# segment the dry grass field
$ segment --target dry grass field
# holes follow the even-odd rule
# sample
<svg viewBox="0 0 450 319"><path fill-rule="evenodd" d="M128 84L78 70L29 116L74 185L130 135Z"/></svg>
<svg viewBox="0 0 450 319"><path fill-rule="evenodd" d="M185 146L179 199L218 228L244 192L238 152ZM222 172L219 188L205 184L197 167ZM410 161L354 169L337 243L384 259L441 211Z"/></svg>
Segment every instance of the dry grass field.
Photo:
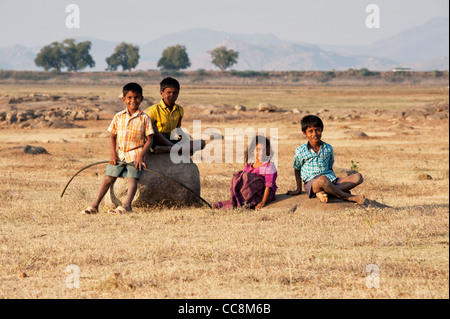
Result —
<svg viewBox="0 0 450 319"><path fill-rule="evenodd" d="M99 165L85 170L72 182L62 199L61 193L70 176L86 165L109 158L108 137L104 134L115 111L123 107L118 97L121 87L102 85L0 85L0 94L19 97L33 93L78 96L96 96L107 101L98 121L75 121L79 128L21 128L0 123L0 298L281 298L285 299L316 298L449 298L449 152L448 87L411 85L375 86L201 86L189 85L182 88L179 101L186 108L185 129L192 130L192 120L202 119L202 128L217 128L224 134L226 128L278 128L278 193L283 194L295 187L292 164L294 150L304 142L299 124L302 114L291 113L293 109L315 113L320 111L325 124L323 139L334 146L336 168L357 169L366 179L354 192L365 194L370 201L363 207L340 201L324 204L301 195L266 207L260 211L218 211L203 207L136 207L131 215L109 216L101 205L99 215L83 216L78 213L90 203L100 184L106 166ZM202 197L211 203L228 198L231 176L243 163L198 163L201 179ZM444 109L435 111L447 116L374 117L375 110L393 111L420 108L426 105ZM245 105L248 111L206 115L196 109L196 105ZM261 113L255 110L262 101L278 105L279 112ZM44 147L49 154L30 155L23 152L24 145ZM144 88L144 96L158 100L157 85L149 85ZM80 270L79 287L74 285L75 270ZM361 138L351 132L363 132L368 136ZM337 112L348 116L328 116Z"/></svg>

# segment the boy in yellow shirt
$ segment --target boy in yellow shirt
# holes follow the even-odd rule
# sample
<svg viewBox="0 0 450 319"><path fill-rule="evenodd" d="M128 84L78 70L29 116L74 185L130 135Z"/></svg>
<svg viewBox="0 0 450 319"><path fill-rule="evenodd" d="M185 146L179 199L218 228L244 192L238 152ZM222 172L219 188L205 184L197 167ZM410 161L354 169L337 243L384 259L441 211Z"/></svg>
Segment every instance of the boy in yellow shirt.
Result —
<svg viewBox="0 0 450 319"><path fill-rule="evenodd" d="M182 120L184 113L184 108L176 103L180 90L180 84L175 78L167 77L160 82L160 93L162 98L160 102L148 108L146 112L152 120L152 123L163 136L173 144L179 143L182 139L175 130L181 127ZM156 145L155 152L165 152L165 150L170 151L170 148L159 148ZM194 150L194 141L190 141L190 146L191 154L199 149ZM203 149L206 145L204 140L200 140L200 149Z"/></svg>

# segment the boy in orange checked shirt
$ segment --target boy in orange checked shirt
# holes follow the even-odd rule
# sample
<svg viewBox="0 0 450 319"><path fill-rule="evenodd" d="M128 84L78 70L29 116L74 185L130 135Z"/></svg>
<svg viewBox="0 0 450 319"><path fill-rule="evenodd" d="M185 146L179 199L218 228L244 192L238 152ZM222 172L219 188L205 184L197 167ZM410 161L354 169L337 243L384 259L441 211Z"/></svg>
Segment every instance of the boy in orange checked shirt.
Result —
<svg viewBox="0 0 450 319"><path fill-rule="evenodd" d="M129 83L123 87L123 101L126 105L126 109L116 114L113 119L108 129L110 133L110 145L111 155L109 163L106 170L106 174L97 196L92 204L80 213L83 214L94 214L98 212L98 208L101 201L114 181L119 177L124 177L128 179L128 190L126 199L122 205L113 210L107 211L110 213L125 213L132 212L131 204L137 190L137 184L142 172L142 167L147 168L144 159L145 155L149 150L152 144L152 138L154 134L150 118L139 107L143 99L143 91L141 86L136 83ZM132 166L116 163L119 161L135 164Z"/></svg>

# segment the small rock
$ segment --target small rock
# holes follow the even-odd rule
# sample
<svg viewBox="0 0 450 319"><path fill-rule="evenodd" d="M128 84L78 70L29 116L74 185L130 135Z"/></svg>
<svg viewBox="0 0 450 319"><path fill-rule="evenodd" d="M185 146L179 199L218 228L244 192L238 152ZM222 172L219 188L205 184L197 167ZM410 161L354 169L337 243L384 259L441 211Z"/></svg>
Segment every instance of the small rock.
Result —
<svg viewBox="0 0 450 319"><path fill-rule="evenodd" d="M432 176L431 176L427 174L421 174L417 176L417 179L420 180L431 180L433 179Z"/></svg>
<svg viewBox="0 0 450 319"><path fill-rule="evenodd" d="M31 126L31 122L27 121L25 122L23 122L19 124L19 128L24 128L29 127Z"/></svg>
<svg viewBox="0 0 450 319"><path fill-rule="evenodd" d="M83 110L79 111L78 111L75 116L75 120L86 120L86 112Z"/></svg>
<svg viewBox="0 0 450 319"><path fill-rule="evenodd" d="M214 114L214 109L212 108L206 108L208 109L204 109L200 114L205 115L209 115Z"/></svg>
<svg viewBox="0 0 450 319"><path fill-rule="evenodd" d="M277 109L277 107L269 103L261 103L258 108L260 112L275 112Z"/></svg>
<svg viewBox="0 0 450 319"><path fill-rule="evenodd" d="M298 205L292 205L292 206L288 208L287 213L294 213L297 209Z"/></svg>
<svg viewBox="0 0 450 319"><path fill-rule="evenodd" d="M370 137L365 133L360 131L348 131L344 133L346 134L352 138L366 138Z"/></svg>
<svg viewBox="0 0 450 319"><path fill-rule="evenodd" d="M17 113L13 112L9 112L7 113L5 118L8 123L13 123L17 122Z"/></svg>
<svg viewBox="0 0 450 319"><path fill-rule="evenodd" d="M72 128L76 128L80 126L58 119L56 119L51 126L52 128L57 129Z"/></svg>
<svg viewBox="0 0 450 319"><path fill-rule="evenodd" d="M39 147L27 145L24 148L24 153L29 154L35 155L40 154L49 154L46 149L42 147Z"/></svg>
<svg viewBox="0 0 450 319"><path fill-rule="evenodd" d="M241 111L245 112L246 111L246 107L241 105L235 105L234 109L237 111Z"/></svg>
<svg viewBox="0 0 450 319"><path fill-rule="evenodd" d="M52 121L42 120L37 120L35 124L32 125L32 128L47 128L51 127L53 123Z"/></svg>
<svg viewBox="0 0 450 319"><path fill-rule="evenodd" d="M86 118L88 120L99 120L99 114L90 112L90 114L89 112Z"/></svg>
<svg viewBox="0 0 450 319"><path fill-rule="evenodd" d="M118 278L119 280L121 276L121 273L112 273L110 276L110 281L113 283L117 282Z"/></svg>

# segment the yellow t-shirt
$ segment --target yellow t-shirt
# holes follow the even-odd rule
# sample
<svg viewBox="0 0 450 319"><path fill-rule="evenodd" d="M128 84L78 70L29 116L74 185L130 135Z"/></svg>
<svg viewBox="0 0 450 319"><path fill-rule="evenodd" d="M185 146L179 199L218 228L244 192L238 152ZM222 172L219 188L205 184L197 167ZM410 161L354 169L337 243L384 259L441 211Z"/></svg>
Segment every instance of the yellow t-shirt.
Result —
<svg viewBox="0 0 450 319"><path fill-rule="evenodd" d="M166 136L169 136L172 130L176 128L181 126L181 120L184 114L183 107L175 104L171 112L167 107L162 99L158 104L153 105L146 110L146 112L149 116L151 118L152 124L156 126L161 133Z"/></svg>

